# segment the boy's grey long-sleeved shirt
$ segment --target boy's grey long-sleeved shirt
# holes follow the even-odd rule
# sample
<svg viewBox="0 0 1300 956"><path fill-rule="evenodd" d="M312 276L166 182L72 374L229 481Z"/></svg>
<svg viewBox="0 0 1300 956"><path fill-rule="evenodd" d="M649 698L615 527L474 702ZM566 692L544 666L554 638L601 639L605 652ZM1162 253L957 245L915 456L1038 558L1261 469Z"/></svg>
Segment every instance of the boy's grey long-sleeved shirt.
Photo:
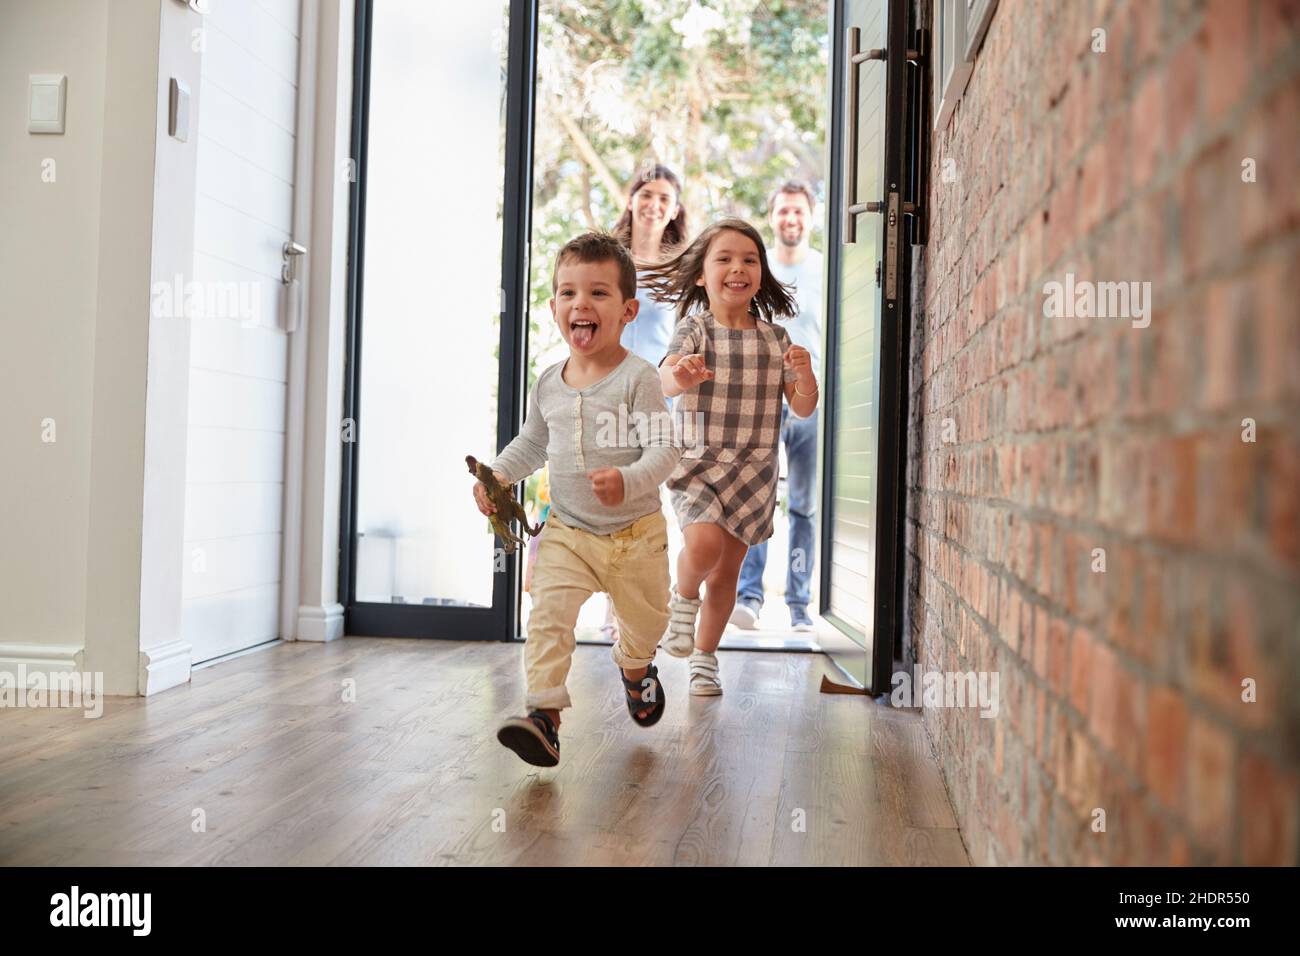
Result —
<svg viewBox="0 0 1300 956"><path fill-rule="evenodd" d="M605 378L578 390L563 381L564 360L543 370L531 392L526 418L519 433L489 466L515 484L549 462L551 508L565 524L605 536L623 529L642 516L660 510L659 486L668 478L681 456L657 369L631 352ZM623 476L624 500L616 506L603 505L591 490L588 471L617 467Z"/></svg>

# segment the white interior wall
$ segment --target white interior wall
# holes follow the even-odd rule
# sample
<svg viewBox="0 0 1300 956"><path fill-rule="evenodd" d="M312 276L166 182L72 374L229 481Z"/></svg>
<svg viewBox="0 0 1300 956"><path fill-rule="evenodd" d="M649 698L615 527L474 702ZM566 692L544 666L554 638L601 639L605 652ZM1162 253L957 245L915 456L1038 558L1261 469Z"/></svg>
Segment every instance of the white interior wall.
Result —
<svg viewBox="0 0 1300 956"><path fill-rule="evenodd" d="M32 659L54 669L71 669L84 640L95 317L98 289L99 231L108 5L77 0L6 0L0 7L0 208L4 227L0 232L0 325L5 347L0 350L0 389L6 413L0 417L0 441L6 465L0 469L0 578L4 583L4 612L0 616L0 658ZM28 133L28 75L34 73L67 74L66 132L62 135ZM52 419L52 437L44 422Z"/></svg>
<svg viewBox="0 0 1300 956"><path fill-rule="evenodd" d="M166 137L168 77L188 77L198 107L200 58L190 42L199 15L173 0L4 0L0 5L0 199L5 228L0 231L0 330L6 335L0 384L9 414L0 418L7 467L0 469L0 503L4 516L0 555L7 609L0 624L0 667L102 671L108 694L149 693L188 679L189 666L180 631L189 332L187 323L150 312L153 284L188 274L193 257L194 147ZM321 179L312 198L312 254L301 367L305 399L298 630L303 639L327 639L343 633L336 583L348 195L345 167L350 135L352 10L348 1L321 5L314 167ZM62 137L26 133L27 73L68 73L68 130ZM41 159L55 158L56 182L40 182ZM57 442L39 441L45 418L54 419Z"/></svg>

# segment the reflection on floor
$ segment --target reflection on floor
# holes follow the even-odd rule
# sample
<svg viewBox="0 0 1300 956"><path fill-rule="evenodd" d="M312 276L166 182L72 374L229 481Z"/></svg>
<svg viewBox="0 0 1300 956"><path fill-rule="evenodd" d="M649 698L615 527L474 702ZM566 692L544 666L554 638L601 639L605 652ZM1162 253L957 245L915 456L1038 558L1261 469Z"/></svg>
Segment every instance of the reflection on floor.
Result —
<svg viewBox="0 0 1300 956"><path fill-rule="evenodd" d="M774 650L816 652L820 650L819 634L824 634L832 626L815 613L815 606L809 609L816 629L811 632L799 632L792 629L789 610L780 600L769 598L762 608L755 629L745 629L729 624L724 632L720 648L728 649ZM599 617L591 622L576 629L577 638L583 642L610 644L610 638L599 627ZM597 601L604 602L604 595L597 595L584 606L584 612Z"/></svg>
<svg viewBox="0 0 1300 956"><path fill-rule="evenodd" d="M648 730L634 726L620 700L621 686L604 647L579 647L568 684L575 701L561 728L563 759L558 769L538 770L522 763L494 740L497 721L519 710L523 691L519 645L348 637L328 644L284 643L194 672L192 683L149 698L109 698L100 719L85 719L78 710L0 709L0 864L120 865L485 864L967 864L968 860L918 714L890 709L886 699L818 694L824 659L812 654L721 653L724 697L691 699L685 692L685 662L670 658L661 665L670 703L661 724Z"/></svg>

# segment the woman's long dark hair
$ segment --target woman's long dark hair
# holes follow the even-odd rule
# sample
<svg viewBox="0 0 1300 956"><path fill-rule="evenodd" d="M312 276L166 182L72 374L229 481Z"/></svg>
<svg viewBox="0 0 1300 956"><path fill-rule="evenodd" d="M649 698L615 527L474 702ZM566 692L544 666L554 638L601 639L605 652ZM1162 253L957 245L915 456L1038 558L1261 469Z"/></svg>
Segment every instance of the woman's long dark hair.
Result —
<svg viewBox="0 0 1300 956"><path fill-rule="evenodd" d="M743 220L728 218L711 224L688 246L674 257L651 269L641 280L642 287L648 289L653 299L660 302L676 302L679 321L697 307L708 308L707 290L696 283L703 273L705 260L712 241L723 231L734 231L752 240L757 248L761 267L760 286L750 304L750 313L766 321L798 315L798 307L789 287L777 279L770 269L762 237L753 226Z"/></svg>
<svg viewBox="0 0 1300 956"><path fill-rule="evenodd" d="M631 201L643 186L660 179L670 182L676 190L677 214L667 225L661 240L660 253L666 257L676 251L687 239L687 212L682 203L682 187L680 179L672 170L661 164L645 165L629 186L628 198L629 204L611 231L630 251L632 239L632 218Z"/></svg>

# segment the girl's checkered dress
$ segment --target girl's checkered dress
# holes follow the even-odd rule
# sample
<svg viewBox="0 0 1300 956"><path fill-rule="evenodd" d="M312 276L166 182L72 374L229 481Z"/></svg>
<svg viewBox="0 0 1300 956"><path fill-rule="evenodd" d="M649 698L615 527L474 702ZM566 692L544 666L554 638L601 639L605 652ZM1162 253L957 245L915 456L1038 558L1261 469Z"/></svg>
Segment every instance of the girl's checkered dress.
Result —
<svg viewBox="0 0 1300 956"><path fill-rule="evenodd" d="M778 454L784 382L796 380L797 373L783 364L783 355L792 345L786 328L757 318L755 329L731 329L718 323L708 310L678 321L667 354L701 354L714 377L685 392L677 400L674 412L681 415L683 456L667 483L680 526L701 522L717 523L746 545L760 544L772 535L778 476Z"/></svg>

